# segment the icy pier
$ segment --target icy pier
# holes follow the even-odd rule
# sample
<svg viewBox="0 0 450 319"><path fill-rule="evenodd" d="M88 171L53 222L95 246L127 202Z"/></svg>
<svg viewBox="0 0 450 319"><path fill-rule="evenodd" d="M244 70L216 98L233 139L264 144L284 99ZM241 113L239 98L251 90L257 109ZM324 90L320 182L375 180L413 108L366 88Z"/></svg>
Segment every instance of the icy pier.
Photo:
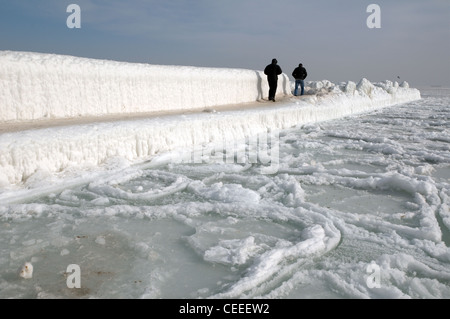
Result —
<svg viewBox="0 0 450 319"><path fill-rule="evenodd" d="M280 76L278 90L281 100L277 103L261 101L268 93L267 81L261 71L234 69L224 69L150 65L88 59L55 55L6 51L0 53L0 125L20 125L25 122L38 123L68 119L95 119L99 121L73 125L18 130L0 133L0 188L23 183L34 176L57 173L101 165L116 159L131 161L149 159L156 155L178 149L193 150L206 144L240 140L264 132L278 130L358 114L420 99L420 92L407 84L388 81L376 83L363 79L357 83L351 81L334 84L328 81L307 82L306 95L301 97L292 96L292 84L286 75ZM126 116L143 113L156 115L143 118L129 120L101 121L108 116ZM211 112L197 112L207 109Z"/></svg>
<svg viewBox="0 0 450 319"><path fill-rule="evenodd" d="M142 113L197 110L225 105L253 102L267 96L269 88L263 72L243 69L206 68L183 66L173 66L118 62L58 55L21 52L0 51L0 109L0 122L56 119ZM290 94L289 78L284 73L279 80L279 94Z"/></svg>

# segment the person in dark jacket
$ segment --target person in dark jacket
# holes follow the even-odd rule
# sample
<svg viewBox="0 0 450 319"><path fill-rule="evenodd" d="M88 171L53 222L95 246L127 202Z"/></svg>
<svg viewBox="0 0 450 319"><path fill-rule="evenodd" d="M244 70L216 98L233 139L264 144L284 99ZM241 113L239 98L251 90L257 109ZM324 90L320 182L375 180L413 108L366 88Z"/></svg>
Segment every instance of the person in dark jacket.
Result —
<svg viewBox="0 0 450 319"><path fill-rule="evenodd" d="M294 77L295 81L295 86L294 95L297 96L298 94L298 90L299 84L301 87L301 95L304 95L304 80L305 80L307 76L307 72L305 68L304 68L302 64L298 64L300 65L293 71L292 76Z"/></svg>
<svg viewBox="0 0 450 319"><path fill-rule="evenodd" d="M267 75L267 79L269 84L269 100L275 102L275 97L277 88L278 80L278 75L282 74L282 70L280 66L277 63L279 62L275 59L273 59L271 64L267 65L264 71L264 74Z"/></svg>

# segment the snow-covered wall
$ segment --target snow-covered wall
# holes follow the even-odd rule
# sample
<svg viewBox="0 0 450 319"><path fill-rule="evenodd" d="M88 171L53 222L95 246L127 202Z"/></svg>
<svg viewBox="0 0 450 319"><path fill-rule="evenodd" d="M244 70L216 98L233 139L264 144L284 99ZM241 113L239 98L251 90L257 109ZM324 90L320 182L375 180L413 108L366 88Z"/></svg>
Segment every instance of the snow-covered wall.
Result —
<svg viewBox="0 0 450 319"><path fill-rule="evenodd" d="M404 83L402 87L388 81L375 85L363 78L358 84L351 82L335 85L328 81L310 82L306 89L308 94L301 98L292 97L283 103L268 103L257 108L250 108L232 111L163 116L129 121L96 123L13 132L0 134L0 187L23 182L44 175L104 164L110 160L119 158L131 161L138 159L144 159L178 149L194 150L205 144L244 139L269 130L280 130L304 124L319 122L370 111L397 104L420 99L420 91L410 88Z"/></svg>
<svg viewBox="0 0 450 319"><path fill-rule="evenodd" d="M104 164L112 160L122 159L130 161L150 159L154 156L177 150L194 150L206 144L222 143L226 141L241 141L261 133L285 129L295 126L329 120L370 111L393 105L421 99L420 91L410 87L406 82L400 84L387 81L375 84L363 78L359 83L349 81L336 84L326 81L307 82L304 97L287 96L281 103L266 102L234 110L158 116L144 119L113 122L102 122L35 129L0 134L0 189L15 184L25 185L33 180L60 172L70 172ZM151 110L165 110L169 108L186 108L199 109L210 106L257 100L263 81L256 71L137 65L35 54L2 53L0 66L1 96L0 116L4 119L22 120L27 118L56 117L150 111L138 103L150 98L158 103L151 106ZM294 83L281 80L283 85L280 91L290 93ZM129 101L136 109L117 105L116 99L122 103ZM65 68L72 70L66 74Z"/></svg>
<svg viewBox="0 0 450 319"><path fill-rule="evenodd" d="M223 105L244 103L256 101L268 95L268 85L265 75L260 71L240 69L185 67L130 63L48 54L6 51L0 51L0 122L81 117L155 112L199 109ZM291 94L289 79L284 73L279 79L278 94Z"/></svg>

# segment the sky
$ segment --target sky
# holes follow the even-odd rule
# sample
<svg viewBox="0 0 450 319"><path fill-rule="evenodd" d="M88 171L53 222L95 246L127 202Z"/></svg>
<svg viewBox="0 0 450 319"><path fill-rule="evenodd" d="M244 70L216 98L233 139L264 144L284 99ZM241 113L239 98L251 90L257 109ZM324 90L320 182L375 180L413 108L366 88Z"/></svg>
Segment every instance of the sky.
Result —
<svg viewBox="0 0 450 319"><path fill-rule="evenodd" d="M155 64L235 68L261 70L275 58L288 76L302 62L309 74L307 80L329 80L333 82L358 81L364 77L373 82L386 80L397 81L407 81L413 86L440 85L450 87L450 0L308 0L129 0L125 1L113 0L0 0L0 50L25 51L61 54L92 58ZM80 8L80 28L69 28L66 21L73 12L66 12L69 4L77 4ZM379 19L373 20L375 11L366 12L369 4L377 4L379 8ZM367 19L380 22L380 28L368 28Z"/></svg>

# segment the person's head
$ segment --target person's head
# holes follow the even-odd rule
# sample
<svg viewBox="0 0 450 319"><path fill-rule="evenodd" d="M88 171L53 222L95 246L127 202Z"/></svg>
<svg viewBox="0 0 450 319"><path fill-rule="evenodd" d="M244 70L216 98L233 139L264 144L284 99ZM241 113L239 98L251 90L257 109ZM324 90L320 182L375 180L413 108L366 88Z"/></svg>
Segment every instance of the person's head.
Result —
<svg viewBox="0 0 450 319"><path fill-rule="evenodd" d="M272 64L277 64L278 63L277 59L274 58L272 61Z"/></svg>
<svg viewBox="0 0 450 319"><path fill-rule="evenodd" d="M303 64L301 63L300 62L299 67L303 67Z"/></svg>

